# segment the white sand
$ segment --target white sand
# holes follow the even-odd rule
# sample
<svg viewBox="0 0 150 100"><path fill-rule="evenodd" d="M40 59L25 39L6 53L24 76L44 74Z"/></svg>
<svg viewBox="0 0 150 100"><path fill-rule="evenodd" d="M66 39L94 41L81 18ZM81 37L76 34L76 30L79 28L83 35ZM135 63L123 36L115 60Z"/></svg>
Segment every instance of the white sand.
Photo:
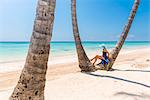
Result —
<svg viewBox="0 0 150 100"><path fill-rule="evenodd" d="M100 100L98 99L105 100L150 100L150 80L149 76L150 74L145 72L146 73L140 72L129 72L121 71L117 72L112 72L99 71L97 72L91 73L98 76L95 76L82 73L71 74L61 78L57 80L47 82L46 95L46 100ZM121 70L123 69L122 67Z"/></svg>
<svg viewBox="0 0 150 100"><path fill-rule="evenodd" d="M150 48L145 48L143 49L137 49L125 51L121 52L117 60L117 61L113 67L116 70L110 72L104 71L98 71L90 73L81 73L79 67L78 69L77 63L73 61L65 63L60 63L54 64L56 65L51 64L48 70L47 76L46 89L45 96L46 100L150 100L150 61L148 61L148 59L150 60ZM13 89L17 82L21 71L17 71L7 72L0 74L1 81L0 88L0 100L7 100L11 93L12 93ZM94 53L93 55L90 55L90 57L94 57Z"/></svg>

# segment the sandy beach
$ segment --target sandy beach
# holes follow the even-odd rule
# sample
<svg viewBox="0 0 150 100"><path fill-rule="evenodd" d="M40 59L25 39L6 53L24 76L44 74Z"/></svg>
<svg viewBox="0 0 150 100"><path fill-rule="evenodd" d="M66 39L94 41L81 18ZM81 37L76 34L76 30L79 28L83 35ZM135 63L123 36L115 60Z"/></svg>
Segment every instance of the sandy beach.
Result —
<svg viewBox="0 0 150 100"><path fill-rule="evenodd" d="M0 76L0 100L150 100L150 24L150 0L0 0Z"/></svg>
<svg viewBox="0 0 150 100"><path fill-rule="evenodd" d="M149 100L150 98L150 47L144 47L146 48L141 48L123 49L120 53L114 66L113 65L114 71L101 71L99 70L95 72L87 73L81 73L79 68L78 67L77 59L76 55L72 56L68 56L55 58L50 58L50 60L48 64L47 79L45 90L45 99L48 100L103 100ZM1 63L0 66L0 100L8 100L8 98L12 92L17 82L24 64L24 60L20 62L15 62ZM89 58L92 58L97 53L95 52L93 53L88 54Z"/></svg>

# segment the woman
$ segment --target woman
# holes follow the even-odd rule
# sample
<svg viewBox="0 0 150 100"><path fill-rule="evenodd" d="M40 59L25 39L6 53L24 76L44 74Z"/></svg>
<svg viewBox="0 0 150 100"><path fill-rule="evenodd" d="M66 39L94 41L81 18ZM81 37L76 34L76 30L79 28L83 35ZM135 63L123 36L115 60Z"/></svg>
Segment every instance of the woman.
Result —
<svg viewBox="0 0 150 100"><path fill-rule="evenodd" d="M93 64L94 65L98 59L102 60L101 65L102 63L105 67L109 62L109 53L104 45L103 47L102 45L103 51L102 52L102 56L98 55L97 55L92 59L91 60L91 61L95 60Z"/></svg>

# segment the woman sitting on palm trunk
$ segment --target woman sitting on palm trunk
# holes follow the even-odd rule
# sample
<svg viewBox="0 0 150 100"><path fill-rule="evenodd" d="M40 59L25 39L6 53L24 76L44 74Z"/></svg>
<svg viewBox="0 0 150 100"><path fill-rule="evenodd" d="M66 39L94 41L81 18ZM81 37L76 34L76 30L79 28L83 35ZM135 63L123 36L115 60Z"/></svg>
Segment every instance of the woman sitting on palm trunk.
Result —
<svg viewBox="0 0 150 100"><path fill-rule="evenodd" d="M97 55L92 59L91 60L92 62L94 60L93 66L99 58L101 60L101 64L104 66L106 66L109 62L109 53L104 45L103 47L102 45L103 51L102 52L102 56L98 55Z"/></svg>

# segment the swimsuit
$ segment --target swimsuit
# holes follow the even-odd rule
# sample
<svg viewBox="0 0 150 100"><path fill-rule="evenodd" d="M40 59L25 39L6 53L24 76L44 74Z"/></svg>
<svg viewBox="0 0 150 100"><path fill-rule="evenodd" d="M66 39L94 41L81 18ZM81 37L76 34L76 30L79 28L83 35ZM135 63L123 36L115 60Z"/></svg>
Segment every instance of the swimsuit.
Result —
<svg viewBox="0 0 150 100"><path fill-rule="evenodd" d="M102 59L102 64L104 65L109 63L109 60L106 52L103 52L103 56L105 60Z"/></svg>

